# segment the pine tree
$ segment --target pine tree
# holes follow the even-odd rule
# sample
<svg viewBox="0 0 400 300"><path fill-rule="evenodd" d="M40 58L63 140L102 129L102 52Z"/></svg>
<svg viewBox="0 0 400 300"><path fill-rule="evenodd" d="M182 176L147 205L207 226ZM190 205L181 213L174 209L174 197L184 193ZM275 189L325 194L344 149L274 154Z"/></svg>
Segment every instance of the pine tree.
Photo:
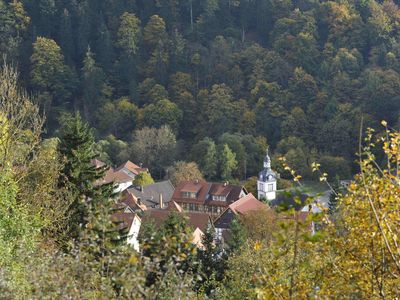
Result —
<svg viewBox="0 0 400 300"><path fill-rule="evenodd" d="M246 238L246 231L242 224L241 224L239 220L235 219L234 219L231 224L230 228L231 234L230 238L228 241L229 250L232 254L233 253L237 251L245 244Z"/></svg>
<svg viewBox="0 0 400 300"><path fill-rule="evenodd" d="M219 244L215 244L215 233L213 227L208 226L206 231L203 236L202 239L203 248L198 250L199 271L201 278L199 289L204 291L208 296L216 287L217 283L223 279L227 256L226 255L221 248Z"/></svg>
<svg viewBox="0 0 400 300"><path fill-rule="evenodd" d="M114 199L115 195L113 184L102 185L102 192L95 195L93 199L89 202L88 209L88 216L86 225L80 236L82 250L89 254L90 260L88 261L94 269L98 270L102 276L109 276L114 272L122 272L116 263L121 261L126 251L125 245L129 230L122 222L113 218L113 214L121 211Z"/></svg>
<svg viewBox="0 0 400 300"><path fill-rule="evenodd" d="M111 184L103 185L95 184L104 177L107 167L96 168L91 161L96 158L94 138L92 130L87 123L82 120L79 113L73 115L64 115L61 119L61 123L62 129L60 135L60 140L58 148L59 153L64 162L64 166L61 172L59 182L60 188L66 188L71 192L72 200L68 212L69 224L70 230L73 237L77 237L80 231L80 227L85 224L89 215L89 202L94 200L101 196L105 197L109 191Z"/></svg>

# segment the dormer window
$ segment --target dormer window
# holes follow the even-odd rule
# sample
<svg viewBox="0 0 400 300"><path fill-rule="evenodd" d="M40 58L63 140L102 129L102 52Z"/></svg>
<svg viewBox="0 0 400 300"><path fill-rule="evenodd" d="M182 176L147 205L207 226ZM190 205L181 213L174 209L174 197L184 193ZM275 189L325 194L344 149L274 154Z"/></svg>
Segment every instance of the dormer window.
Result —
<svg viewBox="0 0 400 300"><path fill-rule="evenodd" d="M190 198L194 199L197 198L197 193L193 192L182 192L181 194L183 199L184 198Z"/></svg>
<svg viewBox="0 0 400 300"><path fill-rule="evenodd" d="M226 201L226 196L216 195L212 195L212 200L215 201Z"/></svg>

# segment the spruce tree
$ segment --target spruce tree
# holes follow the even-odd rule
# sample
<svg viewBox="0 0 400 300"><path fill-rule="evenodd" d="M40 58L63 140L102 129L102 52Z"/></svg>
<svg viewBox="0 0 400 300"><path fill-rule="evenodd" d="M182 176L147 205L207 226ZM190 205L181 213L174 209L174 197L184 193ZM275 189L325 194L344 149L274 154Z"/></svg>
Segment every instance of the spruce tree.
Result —
<svg viewBox="0 0 400 300"><path fill-rule="evenodd" d="M69 232L73 237L77 237L82 226L85 225L89 216L89 202L108 195L110 189L113 184L100 185L99 181L104 177L107 167L96 168L92 163L93 159L98 158L95 149L94 136L92 130L87 123L82 120L78 112L74 115L64 115L61 119L61 125L60 140L58 148L59 153L64 163L60 176L59 183L60 188L67 188L72 198L68 211Z"/></svg>
<svg viewBox="0 0 400 300"><path fill-rule="evenodd" d="M229 251L232 253L236 252L245 244L246 240L246 231L244 227L240 222L239 220L235 219L234 219L231 224L230 228L231 234L230 238L228 241Z"/></svg>
<svg viewBox="0 0 400 300"><path fill-rule="evenodd" d="M219 281L223 280L225 267L226 267L227 257L220 245L215 243L215 233L213 227L208 226L202 238L203 249L199 249L197 257L199 261L199 274L201 277L198 288L199 290L203 290L207 295L210 295L217 285Z"/></svg>

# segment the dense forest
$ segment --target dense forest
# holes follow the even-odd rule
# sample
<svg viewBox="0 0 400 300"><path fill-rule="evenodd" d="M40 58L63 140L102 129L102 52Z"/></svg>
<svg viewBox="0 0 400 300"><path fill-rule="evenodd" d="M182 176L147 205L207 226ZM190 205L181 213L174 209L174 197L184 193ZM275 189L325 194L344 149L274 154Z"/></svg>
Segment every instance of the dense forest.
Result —
<svg viewBox="0 0 400 300"><path fill-rule="evenodd" d="M46 129L49 136L57 134L62 113L77 110L96 130L96 139L103 159L115 165L128 158L148 166L156 178L162 177L166 168L176 159L196 162L208 179L224 177L218 166L225 143L237 161L232 176L241 181L260 171L263 154L268 143L276 156L284 155L307 178L312 176L308 168L311 161L316 160L333 176L348 178L357 170L354 160L361 121L374 128L383 118L395 126L398 121L400 86L400 45L398 40L400 12L396 3L391 1L237 0L159 0L155 1L127 0L74 0L4 1L0 2L0 51L6 55L5 59L18 67L23 85L34 95L42 110L46 112ZM154 148L151 141L156 135L166 146L154 151L142 150ZM165 125L169 127L162 132L155 131ZM149 145L138 145L145 139Z"/></svg>

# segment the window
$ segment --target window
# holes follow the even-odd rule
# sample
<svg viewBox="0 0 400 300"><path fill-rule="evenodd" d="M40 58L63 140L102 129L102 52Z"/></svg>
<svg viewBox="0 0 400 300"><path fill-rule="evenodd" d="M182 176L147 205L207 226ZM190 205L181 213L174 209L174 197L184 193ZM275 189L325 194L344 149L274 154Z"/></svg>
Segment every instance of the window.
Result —
<svg viewBox="0 0 400 300"><path fill-rule="evenodd" d="M216 238L219 242L220 241L222 240L222 236L223 230L222 228L217 228L215 229L216 231Z"/></svg>
<svg viewBox="0 0 400 300"><path fill-rule="evenodd" d="M221 196L213 195L212 198L213 201L226 201L226 197L225 196Z"/></svg>
<svg viewBox="0 0 400 300"><path fill-rule="evenodd" d="M264 190L264 184L263 183L259 183L259 190Z"/></svg>
<svg viewBox="0 0 400 300"><path fill-rule="evenodd" d="M213 206L212 212L215 214L219 214L221 210L220 207L216 206Z"/></svg>
<svg viewBox="0 0 400 300"><path fill-rule="evenodd" d="M272 192L273 190L273 184L268 184L268 192Z"/></svg>
<svg viewBox="0 0 400 300"><path fill-rule="evenodd" d="M197 194L194 192L182 192L181 194L182 198L197 198Z"/></svg>
<svg viewBox="0 0 400 300"><path fill-rule="evenodd" d="M191 203L189 205L189 211L194 211L194 207L195 205Z"/></svg>

